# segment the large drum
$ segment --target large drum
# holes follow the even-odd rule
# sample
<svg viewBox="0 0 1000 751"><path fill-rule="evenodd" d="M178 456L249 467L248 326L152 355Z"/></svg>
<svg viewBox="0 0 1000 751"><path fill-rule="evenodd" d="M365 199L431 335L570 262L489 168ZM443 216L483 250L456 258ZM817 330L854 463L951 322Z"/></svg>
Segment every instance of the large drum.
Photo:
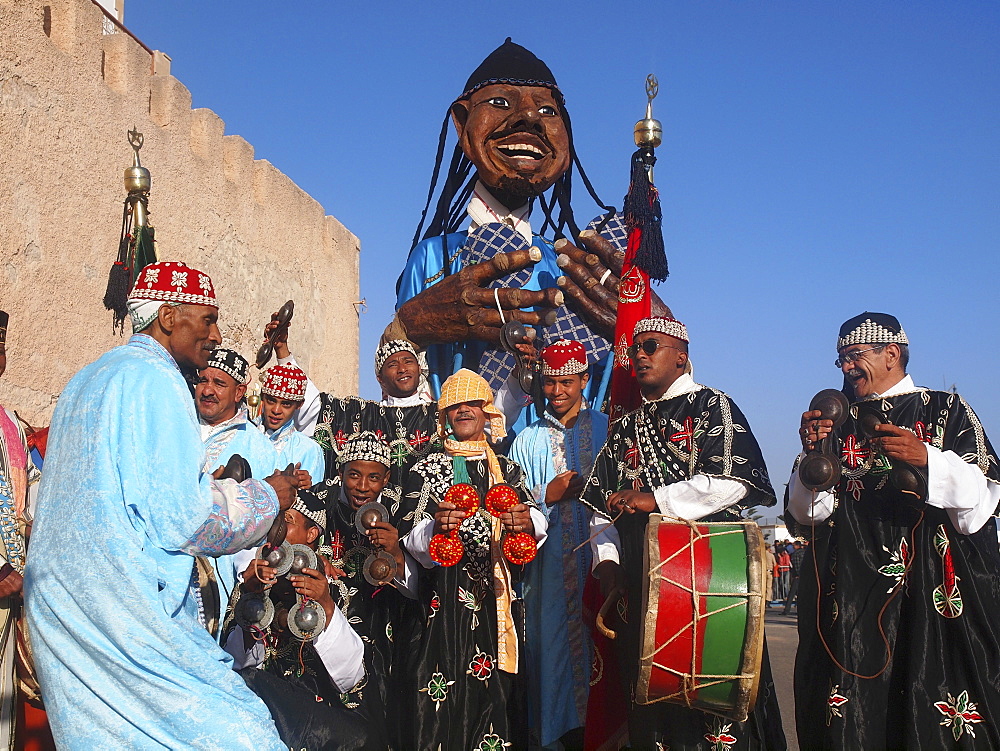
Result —
<svg viewBox="0 0 1000 751"><path fill-rule="evenodd" d="M647 525L644 565L649 577L643 592L643 621L640 628L640 669L635 700L639 705L665 701L698 709L744 722L755 703L763 649L765 598L764 541L758 526L752 521L729 523L687 523L652 514Z"/></svg>

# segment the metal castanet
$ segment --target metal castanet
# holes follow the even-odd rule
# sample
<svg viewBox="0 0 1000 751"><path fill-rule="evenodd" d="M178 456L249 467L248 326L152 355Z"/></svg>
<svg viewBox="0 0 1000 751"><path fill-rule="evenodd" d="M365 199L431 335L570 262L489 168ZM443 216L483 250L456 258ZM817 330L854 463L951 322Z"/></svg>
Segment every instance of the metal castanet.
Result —
<svg viewBox="0 0 1000 751"><path fill-rule="evenodd" d="M225 466L219 479L232 479L239 483L252 478L252 472L248 461L238 454L233 454Z"/></svg>
<svg viewBox="0 0 1000 751"><path fill-rule="evenodd" d="M889 478L893 486L902 493L913 498L915 502L921 503L926 499L928 490L928 479L925 471L899 459L886 459L891 466ZM891 424L888 418L874 402L864 402L856 405L856 422L859 434L870 442L874 451L880 452L878 440L881 434L875 429L878 424Z"/></svg>
<svg viewBox="0 0 1000 751"><path fill-rule="evenodd" d="M500 331L500 344L504 350L515 357L515 375L522 391L526 394L536 396L536 392L540 392L540 385L537 373L538 367L537 361L533 363L528 363L523 355L516 349L516 345L530 343L537 337L534 330L528 328L518 321L510 320L503 325Z"/></svg>
<svg viewBox="0 0 1000 751"><path fill-rule="evenodd" d="M741 722L746 720L756 701L763 651L766 574L764 563L765 543L758 526L752 521L724 523L693 523L652 513L647 524L644 551L644 569L649 575L643 586L640 631L640 669L634 697L637 704L665 702L691 707Z"/></svg>
<svg viewBox="0 0 1000 751"><path fill-rule="evenodd" d="M288 300L279 310L277 314L277 319L278 325L270 332L265 341L258 350L255 362L255 366L259 369L264 367L270 360L273 354L275 342L283 334L287 333L289 324L293 317L294 313L294 301Z"/></svg>
<svg viewBox="0 0 1000 751"><path fill-rule="evenodd" d="M821 439L814 447L800 462L798 468L798 477L803 486L810 490L818 492L830 489L839 483L842 472L840 458L832 448L832 435ZM846 421L849 410L849 404L846 397L841 391L834 389L825 389L816 394L810 402L809 411L821 411L820 419L831 420L835 429L841 426Z"/></svg>
<svg viewBox="0 0 1000 751"><path fill-rule="evenodd" d="M284 518L284 514L279 512L271 526L267 534L265 547L265 557L277 548L284 542L287 531L287 525ZM290 464L280 473L287 476L294 476L295 472L295 464Z"/></svg>

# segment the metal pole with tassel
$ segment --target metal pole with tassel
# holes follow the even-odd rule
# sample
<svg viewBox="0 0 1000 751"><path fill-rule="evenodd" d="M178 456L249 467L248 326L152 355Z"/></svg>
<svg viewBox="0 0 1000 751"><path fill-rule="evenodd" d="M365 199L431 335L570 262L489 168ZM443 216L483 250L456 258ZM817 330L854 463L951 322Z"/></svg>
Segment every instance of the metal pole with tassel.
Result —
<svg viewBox="0 0 1000 751"><path fill-rule="evenodd" d="M611 386L610 417L614 421L641 405L641 397L628 354L635 324L651 312L650 280L664 281L669 276L662 232L661 211L658 193L652 182L652 173L656 158L653 150L662 143L662 125L652 116L652 102L658 92L658 81L651 73L646 79L647 108L645 118L635 124L634 141L638 148L631 158L631 179L623 210L628 231L627 247L620 282L614 345L615 355Z"/></svg>
<svg viewBox="0 0 1000 751"><path fill-rule="evenodd" d="M150 171L140 164L139 152L143 144L143 135L134 128L128 132L128 140L133 150L133 165L124 170L124 183L127 194L124 204L122 226L117 259L110 270L107 288L103 301L106 309L113 311L113 328L124 334L124 322L127 315L127 299L141 270L147 265L157 261L154 238L154 230L148 221L148 200L151 183Z"/></svg>

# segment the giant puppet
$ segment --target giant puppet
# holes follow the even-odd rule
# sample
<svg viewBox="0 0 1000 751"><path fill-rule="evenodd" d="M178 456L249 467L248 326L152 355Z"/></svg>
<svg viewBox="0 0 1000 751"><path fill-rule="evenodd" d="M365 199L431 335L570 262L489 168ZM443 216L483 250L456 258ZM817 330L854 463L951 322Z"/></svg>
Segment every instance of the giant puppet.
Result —
<svg viewBox="0 0 1000 751"><path fill-rule="evenodd" d="M479 371L496 391L511 375L516 360L500 347L502 324L513 319L535 328L542 346L564 338L582 342L594 371L586 397L599 406L608 388L610 358L628 230L624 218L610 207L581 232L570 205L572 172L575 165L590 195L602 206L583 170L573 145L571 124L563 96L549 68L532 53L508 39L473 72L442 125L434 172L426 205L406 264L397 285L397 313L384 334L384 339L407 339L426 351L432 389L437 393L444 378L464 366ZM429 222L425 220L439 182L450 119L459 137ZM653 294L649 295L654 315L670 315L670 310ZM468 216L468 229L460 230Z"/></svg>

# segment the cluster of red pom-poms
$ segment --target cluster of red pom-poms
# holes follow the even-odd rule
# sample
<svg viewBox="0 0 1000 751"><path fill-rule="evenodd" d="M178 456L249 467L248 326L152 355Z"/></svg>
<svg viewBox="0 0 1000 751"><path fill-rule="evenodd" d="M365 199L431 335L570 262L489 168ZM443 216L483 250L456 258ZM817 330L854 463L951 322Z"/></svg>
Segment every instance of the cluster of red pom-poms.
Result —
<svg viewBox="0 0 1000 751"><path fill-rule="evenodd" d="M456 529L447 534L436 534L431 539L428 552L432 560L443 566L454 566L464 557L464 547ZM537 544L533 536L525 532L507 533L501 547L506 560L516 565L523 565L534 559L537 553ZM498 518L520 502L517 492L512 486L500 483L491 487L487 493L483 504L490 514ZM480 497L475 487L466 483L452 485L446 492L443 501L450 503L471 516L480 506Z"/></svg>
<svg viewBox="0 0 1000 751"><path fill-rule="evenodd" d="M428 552L432 560L441 565L447 567L456 565L462 558L464 554L464 547L458 535L458 530L454 529L448 534L435 534L430 541ZM480 502L479 494L475 487L467 483L461 483L451 486L445 493L443 501L453 504L459 509L471 515L479 508Z"/></svg>
<svg viewBox="0 0 1000 751"><path fill-rule="evenodd" d="M523 565L533 560L537 553L537 543L533 536L525 532L507 533L502 545L503 554L508 561L516 565ZM498 518L520 502L516 490L508 484L498 484L491 487L487 493L484 502L484 506L493 516Z"/></svg>

